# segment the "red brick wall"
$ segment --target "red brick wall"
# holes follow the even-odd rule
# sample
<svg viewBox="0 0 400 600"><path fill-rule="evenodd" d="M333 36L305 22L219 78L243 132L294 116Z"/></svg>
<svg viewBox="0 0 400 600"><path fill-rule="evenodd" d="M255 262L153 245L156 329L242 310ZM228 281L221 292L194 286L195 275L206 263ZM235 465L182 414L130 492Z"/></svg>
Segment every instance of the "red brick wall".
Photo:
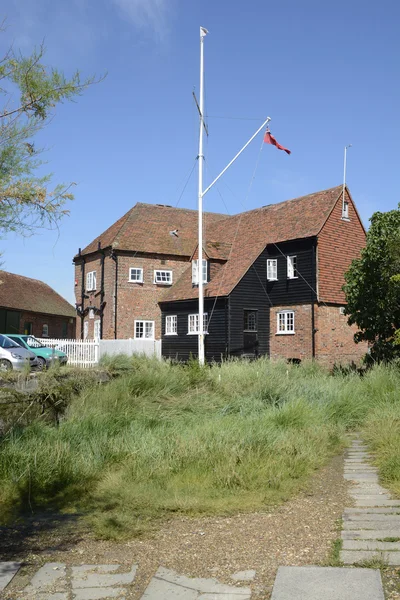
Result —
<svg viewBox="0 0 400 600"><path fill-rule="evenodd" d="M20 329L19 333L24 334L24 327L25 323L32 323L32 335L38 337L42 337L43 329L43 324L48 324L48 338L64 338L65 336L63 329L63 324L67 323L67 338L72 340L75 336L75 319L63 316L49 315L37 313L26 312L22 312L20 318Z"/></svg>
<svg viewBox="0 0 400 600"><path fill-rule="evenodd" d="M345 303L345 296L341 288L345 284L344 275L353 259L359 257L361 249L366 245L365 232L346 189L346 198L349 203L349 221L343 221L342 216L342 195L338 200L332 212L318 237L317 259L318 263L318 292L320 301L330 303Z"/></svg>
<svg viewBox="0 0 400 600"><path fill-rule="evenodd" d="M183 272L189 267L188 259L183 257L161 257L157 255L139 255L125 253L118 255L117 326L117 337L121 339L134 338L134 320L155 320L155 336L158 340L161 336L161 313L158 303L168 286L154 284L154 270L172 270L173 282L177 281ZM103 339L114 339L115 315L115 262L107 251L104 266L104 278L105 304L103 326ZM85 286L86 284L86 274L90 271L96 271L97 281L97 289L91 304L100 308L101 270L101 253L97 253L85 258ZM81 304L81 267L79 263L75 268L75 288L76 302ZM143 283L134 283L129 281L129 271L131 267L143 268ZM88 337L93 339L94 331L94 322L101 317L96 313L93 320L86 314L85 319L88 323ZM81 320L78 316L76 331L77 338L81 337ZM85 298L84 307L88 306L90 300Z"/></svg>
<svg viewBox="0 0 400 600"><path fill-rule="evenodd" d="M312 310L311 305L298 305L294 306L275 306L270 309L270 359L287 358L297 358L303 360L312 358ZM293 310L295 314L294 319L295 334L277 334L277 313L282 310Z"/></svg>
<svg viewBox="0 0 400 600"><path fill-rule="evenodd" d="M134 337L134 320L155 320L155 339L161 339L161 313L158 303L168 286L154 284L154 270L171 270L174 284L189 266L188 258L170 257L161 258L156 255L144 255L138 256L118 255L118 314L117 337L121 339ZM129 281L129 271L131 267L143 268L143 283L133 283Z"/></svg>
<svg viewBox="0 0 400 600"><path fill-rule="evenodd" d="M315 326L317 330L315 337L316 355L316 359L326 365L332 366L336 363L345 365L353 362L358 364L367 351L368 346L364 342L357 344L354 341L354 335L358 329L354 326L347 325L347 316L341 315L339 306L330 306L320 305L315 307Z"/></svg>

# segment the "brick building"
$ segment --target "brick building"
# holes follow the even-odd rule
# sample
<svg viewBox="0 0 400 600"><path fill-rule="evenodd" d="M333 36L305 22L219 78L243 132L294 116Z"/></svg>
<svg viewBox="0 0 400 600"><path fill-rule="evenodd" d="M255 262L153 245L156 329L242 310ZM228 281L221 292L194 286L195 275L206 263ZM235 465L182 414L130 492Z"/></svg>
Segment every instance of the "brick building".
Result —
<svg viewBox="0 0 400 600"><path fill-rule="evenodd" d="M3 271L0 271L0 333L30 334L39 337L59 338L66 339L75 337L76 321L76 313L75 308L49 286L41 281Z"/></svg>
<svg viewBox="0 0 400 600"><path fill-rule="evenodd" d="M75 288L78 314L77 337L136 338L162 339L163 356L184 360L197 353L198 311L197 307L198 277L202 275L205 285L205 309L207 316L206 356L210 360L233 355L265 355L301 360L313 357L325 363L358 361L367 349L365 344L354 344L355 327L349 327L344 313L345 299L342 289L346 270L365 244L365 231L347 187L343 203L342 186L232 216L210 213L204 214L204 261L200 270L197 259L197 212L160 205L138 204L75 257Z"/></svg>

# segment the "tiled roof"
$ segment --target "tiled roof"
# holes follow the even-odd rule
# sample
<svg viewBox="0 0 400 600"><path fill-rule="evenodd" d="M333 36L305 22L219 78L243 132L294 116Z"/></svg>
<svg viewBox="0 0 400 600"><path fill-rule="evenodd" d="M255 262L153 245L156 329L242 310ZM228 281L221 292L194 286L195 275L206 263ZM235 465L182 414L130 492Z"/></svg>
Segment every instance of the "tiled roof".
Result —
<svg viewBox="0 0 400 600"><path fill-rule="evenodd" d="M333 188L277 204L270 205L233 216L209 228L207 237L213 240L223 240L225 245L231 245L227 261L205 287L205 296L215 297L229 294L241 279L267 244L312 237L318 235L339 197L342 190L342 185ZM177 283L165 292L162 301L169 301L196 298L198 294L197 287L193 287L191 281L191 268L187 269Z"/></svg>
<svg viewBox="0 0 400 600"><path fill-rule="evenodd" d="M88 254L97 250L99 241L102 248L111 247L121 250L126 250L140 252L177 255L191 257L197 237L198 218L197 211L193 210L175 208L163 205L137 203L131 210L82 250L82 254ZM228 218L227 215L212 213L204 213L203 219L205 231L212 225ZM172 234L173 231L177 231L177 235Z"/></svg>
<svg viewBox="0 0 400 600"><path fill-rule="evenodd" d="M38 280L14 274L4 271L0 271L0 307L32 312L71 317L76 317L76 309L48 285Z"/></svg>

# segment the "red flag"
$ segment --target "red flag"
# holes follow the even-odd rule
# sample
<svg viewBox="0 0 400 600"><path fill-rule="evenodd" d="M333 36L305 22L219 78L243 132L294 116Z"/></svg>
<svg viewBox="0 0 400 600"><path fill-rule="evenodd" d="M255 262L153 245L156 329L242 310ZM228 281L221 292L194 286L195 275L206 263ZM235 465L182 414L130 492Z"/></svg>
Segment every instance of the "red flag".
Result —
<svg viewBox="0 0 400 600"><path fill-rule="evenodd" d="M264 138L264 142L275 146L280 150L281 150L285 151L289 156L292 152L288 149L279 144L269 131L266 131Z"/></svg>

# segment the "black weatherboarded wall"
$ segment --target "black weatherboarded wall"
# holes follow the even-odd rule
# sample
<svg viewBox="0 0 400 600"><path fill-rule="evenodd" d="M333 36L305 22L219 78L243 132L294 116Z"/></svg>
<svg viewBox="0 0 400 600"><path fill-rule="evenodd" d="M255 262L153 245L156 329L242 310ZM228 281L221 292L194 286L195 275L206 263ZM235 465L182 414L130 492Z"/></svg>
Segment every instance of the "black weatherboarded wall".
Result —
<svg viewBox="0 0 400 600"><path fill-rule="evenodd" d="M188 318L189 314L198 314L198 300L191 300L189 301L180 301L161 304L162 316L162 355L167 358L182 361L186 361L192 356L197 358L198 352L198 335L188 335ZM204 309L208 314L209 323L208 330L208 335L205 336L205 352L207 362L220 361L226 355L227 345L228 328L226 302L226 298L219 298L215 303L215 300L205 298L204 305ZM165 335L165 320L168 315L177 315L177 335Z"/></svg>

